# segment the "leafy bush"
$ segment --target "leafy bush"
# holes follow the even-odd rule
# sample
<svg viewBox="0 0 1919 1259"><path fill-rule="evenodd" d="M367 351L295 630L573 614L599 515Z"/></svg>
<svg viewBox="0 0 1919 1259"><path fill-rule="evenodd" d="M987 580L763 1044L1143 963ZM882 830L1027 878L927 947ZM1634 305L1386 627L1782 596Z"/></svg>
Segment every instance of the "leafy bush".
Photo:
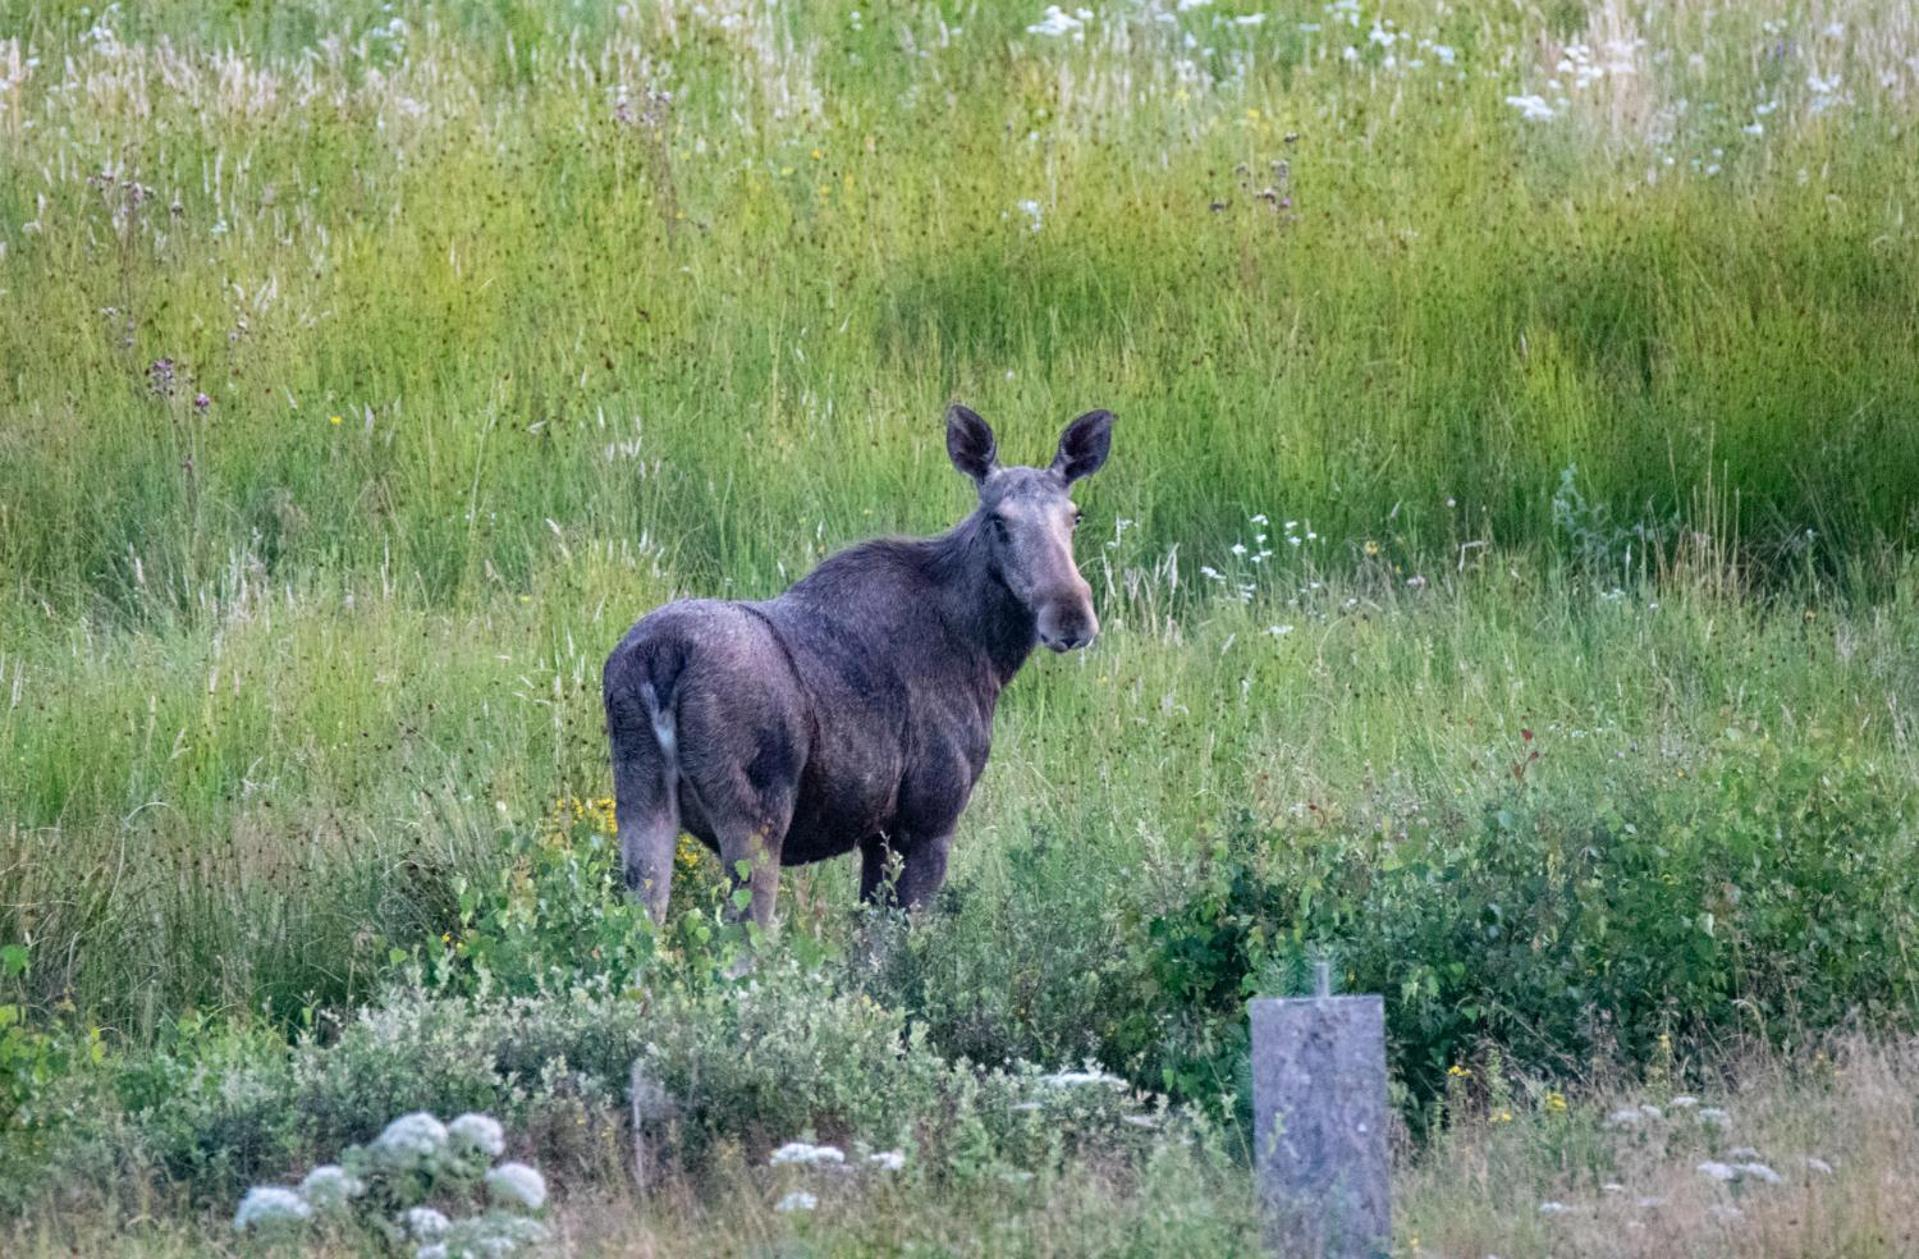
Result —
<svg viewBox="0 0 1919 1259"><path fill-rule="evenodd" d="M1600 1057L1646 1062L1664 1034L1697 1044L1719 1034L1836 1025L1856 1013L1890 1025L1911 1024L1915 994L1884 984L1919 942L1919 860L1909 802L1869 766L1733 745L1718 749L1713 773L1659 784L1612 783L1593 795L1550 792L1521 785L1475 817L1410 817L1399 832L1349 836L1263 829L1246 820L1214 845L1184 901L1151 918L1138 957L1138 998L1114 1049L1154 1059L1169 1090L1190 1096L1241 1076L1245 998L1295 990L1311 956L1323 949L1336 959L1343 988L1385 993L1395 1071L1420 1095L1437 1094L1447 1067L1491 1041L1528 1066L1559 1068Z"/></svg>

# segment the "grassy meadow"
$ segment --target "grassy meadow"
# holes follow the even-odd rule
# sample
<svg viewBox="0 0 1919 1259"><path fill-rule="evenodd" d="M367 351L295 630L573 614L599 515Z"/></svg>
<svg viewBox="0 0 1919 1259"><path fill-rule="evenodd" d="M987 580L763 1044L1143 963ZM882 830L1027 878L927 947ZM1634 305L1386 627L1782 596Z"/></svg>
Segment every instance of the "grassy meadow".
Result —
<svg viewBox="0 0 1919 1259"><path fill-rule="evenodd" d="M294 1181L407 1111L489 1111L556 1189L543 1218L560 1253L953 1254L1248 1253L1258 1241L1247 1177L1245 998L1296 990L1312 958L1330 956L1342 988L1385 993L1399 1115L1400 1255L1911 1254L1919 955L1919 433L1919 17L1869 1L1116 1L1083 11L1001 0L647 3L0 0L0 1250L253 1251L232 1213L248 1185ZM913 924L858 910L851 862L787 873L779 934L738 982L718 865L689 849L669 926L650 931L616 886L598 669L631 621L676 595L771 596L836 547L879 532L937 532L970 508L939 427L954 398L987 416L1007 458L1043 463L1065 421L1097 405L1119 413L1112 462L1082 488L1078 551L1105 629L1092 651L1034 660L1002 700L993 760L962 826L947 893ZM658 1185L631 1188L627 1071L637 1058L676 1100ZM815 1180L767 1155L796 1138L904 1156L904 1169ZM341 1216L299 1235L325 1253L415 1252ZM1696 1172L1742 1146L1783 1181ZM455 1205L454 1189L414 1187L394 1199Z"/></svg>

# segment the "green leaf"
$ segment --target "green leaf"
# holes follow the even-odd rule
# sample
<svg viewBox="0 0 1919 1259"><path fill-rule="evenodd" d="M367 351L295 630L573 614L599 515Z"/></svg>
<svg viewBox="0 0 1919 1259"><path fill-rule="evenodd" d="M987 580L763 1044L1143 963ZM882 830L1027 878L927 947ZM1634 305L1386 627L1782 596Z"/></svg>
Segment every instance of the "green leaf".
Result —
<svg viewBox="0 0 1919 1259"><path fill-rule="evenodd" d="M14 977L26 973L29 961L29 948L21 944L9 944L0 947L0 975Z"/></svg>

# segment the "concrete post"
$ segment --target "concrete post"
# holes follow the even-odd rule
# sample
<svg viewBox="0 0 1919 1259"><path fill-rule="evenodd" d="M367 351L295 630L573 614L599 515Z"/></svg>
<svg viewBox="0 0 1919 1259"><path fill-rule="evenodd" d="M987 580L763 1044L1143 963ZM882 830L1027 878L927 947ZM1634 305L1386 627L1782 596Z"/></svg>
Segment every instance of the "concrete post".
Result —
<svg viewBox="0 0 1919 1259"><path fill-rule="evenodd" d="M1293 999L1262 998L1250 1002L1256 1179L1274 1253L1311 1259L1375 1259L1391 1250L1390 1174L1383 1006L1380 996L1329 996L1323 962L1316 997Z"/></svg>

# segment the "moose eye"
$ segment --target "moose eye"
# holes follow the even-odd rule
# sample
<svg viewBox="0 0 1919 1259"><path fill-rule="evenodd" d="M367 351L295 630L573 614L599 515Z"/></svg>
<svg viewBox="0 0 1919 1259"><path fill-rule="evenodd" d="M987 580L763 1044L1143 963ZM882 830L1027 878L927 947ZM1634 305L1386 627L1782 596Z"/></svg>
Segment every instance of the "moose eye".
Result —
<svg viewBox="0 0 1919 1259"><path fill-rule="evenodd" d="M1083 522L1083 511L1075 507L1072 524L1075 529Z"/></svg>

